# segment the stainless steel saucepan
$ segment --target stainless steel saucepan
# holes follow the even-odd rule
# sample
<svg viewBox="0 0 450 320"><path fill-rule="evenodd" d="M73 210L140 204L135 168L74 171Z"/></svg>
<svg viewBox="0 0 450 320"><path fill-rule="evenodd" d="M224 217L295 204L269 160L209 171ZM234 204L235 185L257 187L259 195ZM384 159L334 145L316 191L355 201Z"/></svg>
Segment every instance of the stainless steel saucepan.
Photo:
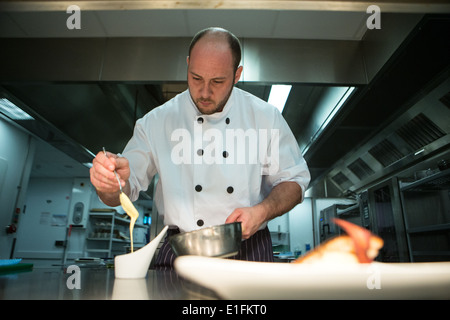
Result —
<svg viewBox="0 0 450 320"><path fill-rule="evenodd" d="M214 257L229 257L237 254L241 245L242 236L241 223L239 222L225 224L209 227L189 232L181 233L174 235L169 238L169 242L173 250L177 256L188 255L194 255Z"/></svg>

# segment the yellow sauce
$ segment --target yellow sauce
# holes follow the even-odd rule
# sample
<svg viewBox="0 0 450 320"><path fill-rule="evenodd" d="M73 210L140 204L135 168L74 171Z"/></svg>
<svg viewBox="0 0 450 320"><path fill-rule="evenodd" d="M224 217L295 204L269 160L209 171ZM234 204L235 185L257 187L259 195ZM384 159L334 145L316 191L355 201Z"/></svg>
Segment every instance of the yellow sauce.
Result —
<svg viewBox="0 0 450 320"><path fill-rule="evenodd" d="M132 203L131 201L125 193L121 192L119 198L122 207L127 214L131 218L130 221L130 234L131 248L131 252L133 252L134 251L133 246L133 232L134 226L136 221L139 216L139 213Z"/></svg>

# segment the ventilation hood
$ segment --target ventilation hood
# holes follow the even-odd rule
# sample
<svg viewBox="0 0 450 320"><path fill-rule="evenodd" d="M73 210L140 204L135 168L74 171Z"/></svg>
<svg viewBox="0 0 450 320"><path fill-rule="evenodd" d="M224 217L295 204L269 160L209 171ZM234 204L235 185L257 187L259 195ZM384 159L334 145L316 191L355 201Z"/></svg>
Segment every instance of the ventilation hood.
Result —
<svg viewBox="0 0 450 320"><path fill-rule="evenodd" d="M326 179L340 190L342 194L357 192L362 189L397 173L419 162L424 161L435 155L447 151L450 147L450 79L447 72L447 77L439 84L410 108L387 126L365 144L344 158L327 174Z"/></svg>

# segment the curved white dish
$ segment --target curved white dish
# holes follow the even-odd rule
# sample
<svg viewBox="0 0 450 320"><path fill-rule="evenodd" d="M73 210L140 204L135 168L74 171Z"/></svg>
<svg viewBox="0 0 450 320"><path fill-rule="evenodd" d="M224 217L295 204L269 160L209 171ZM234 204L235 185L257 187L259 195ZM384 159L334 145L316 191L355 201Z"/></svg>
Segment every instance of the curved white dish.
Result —
<svg viewBox="0 0 450 320"><path fill-rule="evenodd" d="M126 254L116 256L114 260L115 273L115 277L121 279L136 279L145 278L147 274L150 264L159 243L168 230L168 226L165 226L161 232L150 242L145 246L134 252Z"/></svg>
<svg viewBox="0 0 450 320"><path fill-rule="evenodd" d="M320 266L285 263L273 263L251 262L195 256L180 256L175 261L175 268L179 275L191 281L214 291L223 299L335 299L450 299L450 262L428 263L377 263L354 265L334 265Z"/></svg>

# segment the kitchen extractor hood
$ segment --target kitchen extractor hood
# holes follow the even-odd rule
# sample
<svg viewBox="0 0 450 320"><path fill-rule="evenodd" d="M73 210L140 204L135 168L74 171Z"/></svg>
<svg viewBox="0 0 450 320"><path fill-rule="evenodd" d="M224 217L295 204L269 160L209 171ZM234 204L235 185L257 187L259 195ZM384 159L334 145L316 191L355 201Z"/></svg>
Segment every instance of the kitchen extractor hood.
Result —
<svg viewBox="0 0 450 320"><path fill-rule="evenodd" d="M330 181L344 194L357 191L415 164L450 148L450 108L448 102L448 98L450 94L450 80L448 76L430 92L361 147L345 157L330 171L326 177Z"/></svg>

